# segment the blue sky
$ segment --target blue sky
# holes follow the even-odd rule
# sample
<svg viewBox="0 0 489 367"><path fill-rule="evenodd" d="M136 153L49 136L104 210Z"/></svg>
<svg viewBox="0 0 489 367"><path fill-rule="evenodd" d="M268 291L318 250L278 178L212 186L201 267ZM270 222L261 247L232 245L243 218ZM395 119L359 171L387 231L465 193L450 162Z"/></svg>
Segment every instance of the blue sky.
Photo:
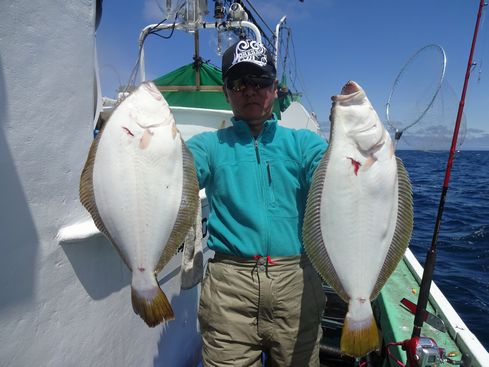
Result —
<svg viewBox="0 0 489 367"><path fill-rule="evenodd" d="M419 121L417 133L425 134L425 140L415 137L414 128L405 133L406 141L416 149L429 149L434 140L448 149L450 142L439 138L443 129L451 136L463 84L479 2L478 0L412 0L408 1L380 0L371 1L357 0L253 0L252 3L272 29L283 15L287 16L286 25L291 28L295 54L289 53L288 64L295 73L287 73L289 80L293 78L295 88L304 94L302 100L307 108L315 112L323 126L329 126L330 97L338 93L345 82L351 79L356 81L363 87L382 120L386 121L385 106L397 75L410 57L423 47L433 43L442 47L447 56L446 73L440 94L424 120ZM163 7L164 0L104 0L103 16L97 32L97 46L103 96L114 97L118 85L126 83L137 57L137 43L140 31L148 24L157 23L165 17L156 1ZM474 58L477 65L473 70L467 93L464 119L466 123L461 140L463 149L489 149L489 129L487 107L489 103L489 76L485 69L489 52L489 27L484 13ZM151 35L145 43L147 79L153 79L192 61L193 51L193 35L178 30L169 41ZM441 70L441 54L434 47L424 52L406 69L393 97L403 101L411 99L422 106L429 98L430 90L434 90ZM220 58L214 50L215 30L201 31L201 56L215 65L220 66ZM397 127L401 128L412 118L406 111L416 110L408 105L397 110L391 105L392 113L401 121ZM206 20L212 21L214 1L208 0L209 12Z"/></svg>

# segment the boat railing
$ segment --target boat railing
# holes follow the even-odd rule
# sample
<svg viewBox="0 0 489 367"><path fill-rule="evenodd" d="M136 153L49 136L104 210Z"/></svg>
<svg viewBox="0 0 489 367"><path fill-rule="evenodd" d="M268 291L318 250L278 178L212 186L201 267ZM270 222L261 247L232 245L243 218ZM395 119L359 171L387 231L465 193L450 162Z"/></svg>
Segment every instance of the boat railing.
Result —
<svg viewBox="0 0 489 367"><path fill-rule="evenodd" d="M180 22L178 23L172 23L152 24L145 27L141 32L139 38L139 46L141 50L140 55L140 59L139 70L141 81L146 81L145 72L144 47L144 41L147 35L151 32L160 30L171 29L189 31L188 23L184 22ZM198 23L193 27L192 32L202 29L214 29L223 27L228 29L237 28L248 28L253 32L257 41L261 43L262 39L261 34L258 28L255 24L248 21L226 21L224 22L204 22Z"/></svg>

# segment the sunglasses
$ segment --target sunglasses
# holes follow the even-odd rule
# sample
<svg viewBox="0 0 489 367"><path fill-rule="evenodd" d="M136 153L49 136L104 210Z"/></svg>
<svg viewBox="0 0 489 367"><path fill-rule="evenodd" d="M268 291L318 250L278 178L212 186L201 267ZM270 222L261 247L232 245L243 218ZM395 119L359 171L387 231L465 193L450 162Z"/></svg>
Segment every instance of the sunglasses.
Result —
<svg viewBox="0 0 489 367"><path fill-rule="evenodd" d="M274 83L275 79L267 76L246 75L242 77L230 79L230 78L226 79L226 88L231 90L235 92L240 92L244 90L247 85L257 90L269 87Z"/></svg>

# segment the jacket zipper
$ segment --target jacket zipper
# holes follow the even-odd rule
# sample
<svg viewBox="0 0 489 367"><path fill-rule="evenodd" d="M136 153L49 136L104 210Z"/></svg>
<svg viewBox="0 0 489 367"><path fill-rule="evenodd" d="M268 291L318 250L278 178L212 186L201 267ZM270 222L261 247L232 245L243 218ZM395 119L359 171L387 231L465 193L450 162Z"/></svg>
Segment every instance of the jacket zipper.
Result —
<svg viewBox="0 0 489 367"><path fill-rule="evenodd" d="M257 162L258 166L259 165L258 169L260 173L260 184L262 192L263 197L265 200L265 189L263 186L262 176L261 161L259 150L259 143L258 138L254 138L254 144ZM269 255L270 249L270 234L268 230L266 230L267 234L265 242L266 246L266 250L264 255ZM265 218L268 222L268 215L266 215ZM267 161L267 169L269 169L269 166ZM269 172L269 170L266 171Z"/></svg>
<svg viewBox="0 0 489 367"><path fill-rule="evenodd" d="M259 153L258 144L258 140L256 137L254 140L255 151L258 165L259 164L261 164L260 156Z"/></svg>

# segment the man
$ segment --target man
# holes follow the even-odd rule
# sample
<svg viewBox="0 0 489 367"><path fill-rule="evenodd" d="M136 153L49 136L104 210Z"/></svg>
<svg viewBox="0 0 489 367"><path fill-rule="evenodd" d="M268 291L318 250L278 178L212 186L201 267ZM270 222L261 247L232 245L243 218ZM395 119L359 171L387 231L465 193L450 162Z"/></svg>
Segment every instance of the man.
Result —
<svg viewBox="0 0 489 367"><path fill-rule="evenodd" d="M266 352L271 366L319 366L319 342L321 335L320 319L325 305L325 298L320 279L303 252L301 230L308 191L314 171L327 148L326 143L318 135L306 130L294 130L279 126L272 111L277 92L276 71L271 54L261 44L245 38L229 48L223 55L222 66L225 95L233 110L232 126L215 132L207 132L195 136L186 143L194 156L200 188L205 188L210 205L208 246L215 251L215 257L209 262L203 282L199 310L199 319L203 343L203 366L261 366L261 352Z"/></svg>

